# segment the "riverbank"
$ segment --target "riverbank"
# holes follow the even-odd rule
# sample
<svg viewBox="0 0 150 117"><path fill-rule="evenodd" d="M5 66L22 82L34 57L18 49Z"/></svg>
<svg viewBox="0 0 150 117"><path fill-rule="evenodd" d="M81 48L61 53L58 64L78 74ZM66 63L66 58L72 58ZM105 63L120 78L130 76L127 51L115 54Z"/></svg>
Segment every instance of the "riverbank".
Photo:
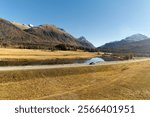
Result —
<svg viewBox="0 0 150 117"><path fill-rule="evenodd" d="M150 99L150 72L150 60L142 60L133 62L127 61L123 63L114 63L102 65L97 64L95 65L90 65L71 67L54 68L32 69L17 70L7 71L0 71L0 99ZM105 63L100 63L103 64Z"/></svg>
<svg viewBox="0 0 150 117"><path fill-rule="evenodd" d="M16 66L33 65L45 65L62 64L68 64L75 63L77 60L79 64L81 62L84 60L89 59L87 58L92 58L97 56L97 54L96 52L92 52L76 51L59 51L41 50L23 49L14 49L4 48L0 48L0 66Z"/></svg>
<svg viewBox="0 0 150 117"><path fill-rule="evenodd" d="M79 63L75 64L67 64L51 65L34 65L18 66L2 66L0 67L0 71L9 71L24 70L35 70L40 69L38 70L49 69L53 69L58 68L56 69L63 68L75 68L82 67L80 68L85 67L90 67L97 66L110 65L119 64L134 63L143 62L150 61L150 58L136 58L136 59L121 61L112 61L98 62L92 65L86 64L77 64Z"/></svg>

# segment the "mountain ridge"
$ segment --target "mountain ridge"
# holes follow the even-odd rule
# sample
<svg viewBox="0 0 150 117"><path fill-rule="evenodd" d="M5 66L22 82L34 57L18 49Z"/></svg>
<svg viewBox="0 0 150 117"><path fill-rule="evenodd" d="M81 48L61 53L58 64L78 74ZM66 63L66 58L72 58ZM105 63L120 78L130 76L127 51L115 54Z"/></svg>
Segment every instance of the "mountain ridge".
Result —
<svg viewBox="0 0 150 117"><path fill-rule="evenodd" d="M148 37L142 34L138 33L133 35L132 35L128 37L127 37L124 39L122 40L129 41L141 41L147 39L148 39Z"/></svg>
<svg viewBox="0 0 150 117"><path fill-rule="evenodd" d="M105 52L120 53L132 53L136 55L150 55L150 38L144 35L140 34L136 34L132 35L128 37L126 37L126 38L119 41L118 41L107 43L97 48L99 50Z"/></svg>
<svg viewBox="0 0 150 117"><path fill-rule="evenodd" d="M44 25L35 26L23 24L15 22L11 22L4 19L0 18L0 46L3 47L17 47L22 48L45 49L56 49L55 46L62 45L67 46L66 49L84 49L91 50L89 49L94 49L96 48L90 45L92 45L90 42L85 44L83 42L81 43L78 39L74 37L63 29L55 26L53 25L46 24ZM84 46L87 45L88 43L88 46Z"/></svg>
<svg viewBox="0 0 150 117"><path fill-rule="evenodd" d="M78 38L78 41L82 44L87 47L89 46L93 48L94 48L96 47L83 36L82 36Z"/></svg>

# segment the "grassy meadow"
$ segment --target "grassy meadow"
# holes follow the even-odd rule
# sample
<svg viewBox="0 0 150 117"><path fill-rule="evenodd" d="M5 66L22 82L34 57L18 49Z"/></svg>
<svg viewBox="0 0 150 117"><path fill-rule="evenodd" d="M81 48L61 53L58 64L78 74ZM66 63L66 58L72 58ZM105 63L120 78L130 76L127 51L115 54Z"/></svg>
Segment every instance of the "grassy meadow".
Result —
<svg viewBox="0 0 150 117"><path fill-rule="evenodd" d="M125 63L109 65L97 65L80 67L66 68L57 68L41 70L32 70L4 71L0 71L0 99L49 99L88 99L105 99L103 100L112 99L118 100L123 99L150 99L150 61L141 61L143 62Z"/></svg>
<svg viewBox="0 0 150 117"><path fill-rule="evenodd" d="M80 59L91 58L97 56L97 53L92 52L76 51L59 51L41 50L23 49L18 49L4 48L0 48L0 66L5 66L22 65L33 65L40 64L38 65L45 64L54 64L67 63L71 63L72 61L76 59Z"/></svg>

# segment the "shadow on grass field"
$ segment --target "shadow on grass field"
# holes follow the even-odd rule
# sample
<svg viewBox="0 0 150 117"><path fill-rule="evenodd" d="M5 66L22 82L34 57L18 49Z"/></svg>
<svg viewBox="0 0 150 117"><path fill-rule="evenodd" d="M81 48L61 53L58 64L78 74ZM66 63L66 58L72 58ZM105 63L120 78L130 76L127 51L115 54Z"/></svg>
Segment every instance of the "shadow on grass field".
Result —
<svg viewBox="0 0 150 117"><path fill-rule="evenodd" d="M144 61L146 62L125 63L121 64L92 66L79 67L67 68L59 68L35 70L31 70L9 71L0 71L0 99L150 99L150 61Z"/></svg>

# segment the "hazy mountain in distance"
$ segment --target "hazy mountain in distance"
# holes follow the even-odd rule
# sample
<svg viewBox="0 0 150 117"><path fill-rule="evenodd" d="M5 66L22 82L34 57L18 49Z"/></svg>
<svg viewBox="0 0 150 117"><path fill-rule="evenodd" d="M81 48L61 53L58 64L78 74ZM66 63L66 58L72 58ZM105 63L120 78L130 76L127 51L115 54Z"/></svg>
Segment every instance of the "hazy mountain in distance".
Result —
<svg viewBox="0 0 150 117"><path fill-rule="evenodd" d="M104 45L97 48L101 51L107 52L118 53L133 53L139 55L145 55L150 54L150 38L144 35L140 34L135 34L133 35L128 37L119 41L118 41L107 43Z"/></svg>
<svg viewBox="0 0 150 117"><path fill-rule="evenodd" d="M131 42L144 40L147 39L148 39L148 37L144 35L140 34L135 34L133 35L128 37L123 40L124 41L130 41L128 42L132 41Z"/></svg>

